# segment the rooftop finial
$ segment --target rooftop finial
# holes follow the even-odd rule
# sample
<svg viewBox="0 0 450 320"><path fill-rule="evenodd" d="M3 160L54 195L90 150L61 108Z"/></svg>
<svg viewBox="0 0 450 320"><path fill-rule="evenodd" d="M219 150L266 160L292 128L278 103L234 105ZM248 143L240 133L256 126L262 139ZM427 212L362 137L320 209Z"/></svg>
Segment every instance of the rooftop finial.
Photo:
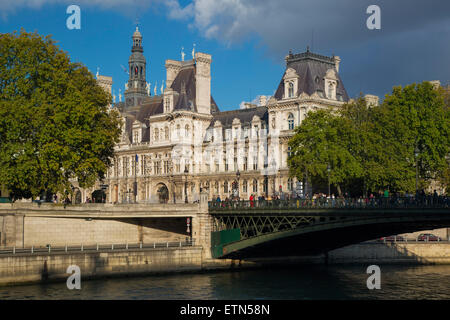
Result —
<svg viewBox="0 0 450 320"><path fill-rule="evenodd" d="M193 47L192 54L192 58L195 59L195 49L196 45L194 42Z"/></svg>
<svg viewBox="0 0 450 320"><path fill-rule="evenodd" d="M184 47L182 47L181 55L182 59L182 61L184 61L185 55L184 51Z"/></svg>
<svg viewBox="0 0 450 320"><path fill-rule="evenodd" d="M311 47L307 46L307 52L310 52L310 48Z"/></svg>

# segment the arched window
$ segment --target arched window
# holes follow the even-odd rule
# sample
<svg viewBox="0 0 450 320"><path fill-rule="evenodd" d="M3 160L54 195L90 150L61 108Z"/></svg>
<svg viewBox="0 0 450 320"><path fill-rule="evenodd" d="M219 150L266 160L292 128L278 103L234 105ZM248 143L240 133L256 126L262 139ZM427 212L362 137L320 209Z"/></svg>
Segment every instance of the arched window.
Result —
<svg viewBox="0 0 450 320"><path fill-rule="evenodd" d="M289 130L293 130L294 128L294 117L292 113L289 113L288 120L288 124Z"/></svg>
<svg viewBox="0 0 450 320"><path fill-rule="evenodd" d="M223 187L223 191L226 195L228 192L228 181L225 181Z"/></svg>
<svg viewBox="0 0 450 320"><path fill-rule="evenodd" d="M295 96L294 95L294 84L293 82L289 82L288 96L291 97Z"/></svg>
<svg viewBox="0 0 450 320"><path fill-rule="evenodd" d="M258 192L258 183L256 179L254 179L253 182L253 191L254 193Z"/></svg>

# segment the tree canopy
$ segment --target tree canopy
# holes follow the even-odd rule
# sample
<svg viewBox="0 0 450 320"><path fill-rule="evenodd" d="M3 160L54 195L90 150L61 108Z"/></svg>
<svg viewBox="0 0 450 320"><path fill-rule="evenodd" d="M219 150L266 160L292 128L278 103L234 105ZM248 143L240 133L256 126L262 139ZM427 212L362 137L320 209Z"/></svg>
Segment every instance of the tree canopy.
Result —
<svg viewBox="0 0 450 320"><path fill-rule="evenodd" d="M421 187L427 187L432 180L440 180L448 184L448 160L450 141L450 115L448 105L448 91L433 88L432 83L424 82L419 84L412 84L405 87L394 87L392 94L386 96L384 102L379 106L367 106L365 99L361 97L344 105L337 111L324 111L310 112L301 125L296 128L295 135L289 142L292 152L289 162L291 174L302 180L306 171L313 177L325 178L327 165L330 165L330 182L337 187L355 185L361 186L360 193L366 194L367 190L376 191L388 188L393 191L404 192L411 192L415 190L416 172L416 163Z"/></svg>
<svg viewBox="0 0 450 320"><path fill-rule="evenodd" d="M97 84L93 76L86 67L79 63L72 63L68 55L58 48L50 36L42 37L35 33L28 33L23 30L19 33L0 34L0 184L5 185L12 193L14 199L35 197L44 192L67 194L71 192L71 180L76 179L81 187L88 187L93 185L97 179L102 179L111 163L115 145L118 141L120 133L120 119L117 112L107 110L112 97Z"/></svg>

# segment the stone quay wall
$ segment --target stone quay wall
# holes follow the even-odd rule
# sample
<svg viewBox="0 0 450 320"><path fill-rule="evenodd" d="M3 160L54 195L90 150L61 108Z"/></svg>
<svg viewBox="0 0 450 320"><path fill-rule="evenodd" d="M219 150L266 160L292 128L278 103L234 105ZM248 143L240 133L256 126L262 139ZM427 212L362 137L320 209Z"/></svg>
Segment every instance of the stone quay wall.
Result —
<svg viewBox="0 0 450 320"><path fill-rule="evenodd" d="M450 264L450 243L446 241L444 242L416 242L389 242L385 243L369 242L348 246L331 251L325 256L325 261L330 264L350 263L377 264L386 264L391 263L398 264L402 263L411 264Z"/></svg>
<svg viewBox="0 0 450 320"><path fill-rule="evenodd" d="M121 276L167 273L172 272L192 272L201 270L202 247L183 247L181 248L162 248L131 251L91 252L44 254L24 254L12 256L0 256L0 285L12 285L50 281L66 281L70 274L66 273L68 267L74 265L79 266L82 279Z"/></svg>

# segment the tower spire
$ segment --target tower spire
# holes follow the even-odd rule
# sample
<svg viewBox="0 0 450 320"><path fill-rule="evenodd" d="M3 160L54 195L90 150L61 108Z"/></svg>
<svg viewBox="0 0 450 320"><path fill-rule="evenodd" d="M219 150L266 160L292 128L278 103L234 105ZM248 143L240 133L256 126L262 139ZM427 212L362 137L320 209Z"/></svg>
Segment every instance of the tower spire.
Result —
<svg viewBox="0 0 450 320"><path fill-rule="evenodd" d="M143 100L147 95L146 70L146 60L143 54L144 51L142 43L143 37L139 30L138 21L136 21L136 29L132 36L132 45L131 54L129 60L129 79L127 84L127 88L124 94L125 98L126 107L128 108L137 106L141 104Z"/></svg>

